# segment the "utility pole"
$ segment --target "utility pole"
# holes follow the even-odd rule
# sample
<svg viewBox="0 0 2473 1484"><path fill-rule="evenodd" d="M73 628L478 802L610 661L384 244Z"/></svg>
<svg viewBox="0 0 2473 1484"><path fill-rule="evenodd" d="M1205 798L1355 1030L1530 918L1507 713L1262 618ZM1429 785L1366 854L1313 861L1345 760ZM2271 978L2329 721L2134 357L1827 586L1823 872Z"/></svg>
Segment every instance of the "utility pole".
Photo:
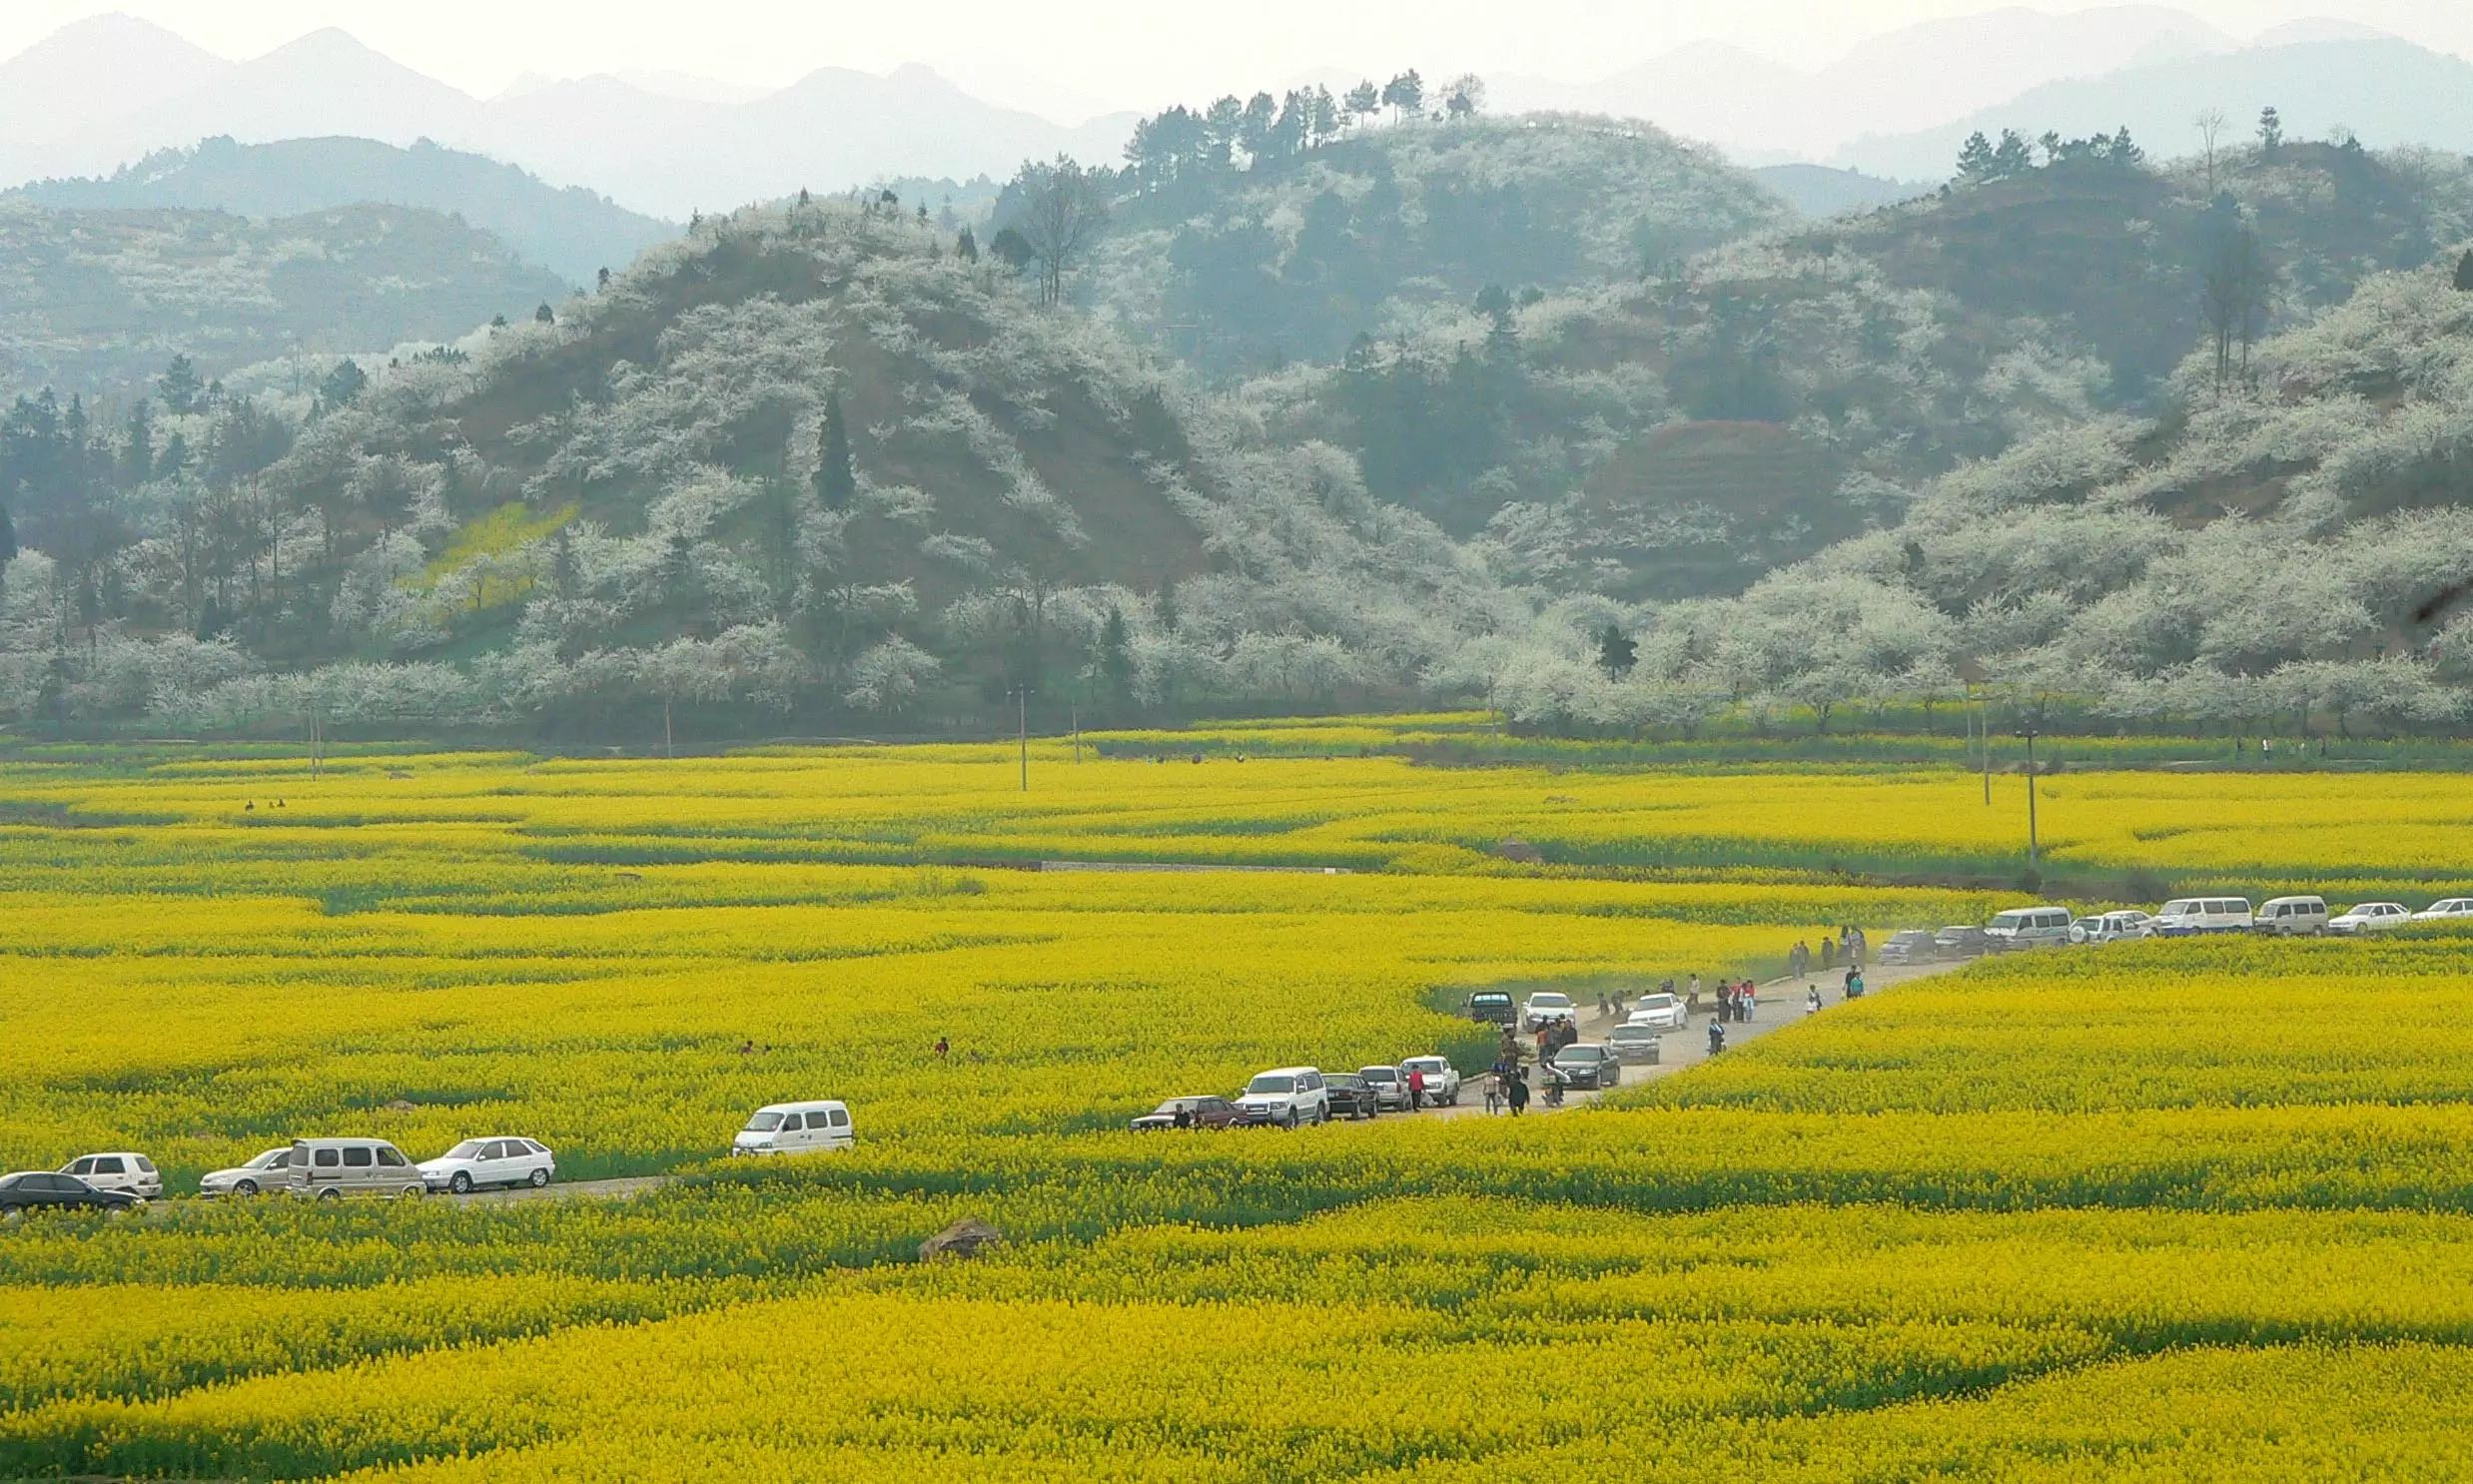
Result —
<svg viewBox="0 0 2473 1484"><path fill-rule="evenodd" d="M1982 745L1982 780L1985 805L1989 808L1993 805L1992 784L1992 767L1989 732L1989 705L1987 701L1978 700L1979 718L1978 729Z"/></svg>
<svg viewBox="0 0 2473 1484"><path fill-rule="evenodd" d="M2039 733L2034 728L2023 728L2016 734L2026 742L2026 769L2028 782L2029 862L2031 871L2040 869L2040 849L2037 814L2037 773L2035 761L2034 746Z"/></svg>
<svg viewBox="0 0 2473 1484"><path fill-rule="evenodd" d="M1015 694L1018 704L1018 738L1020 749L1021 790L1028 793L1027 710L1028 687L1016 688Z"/></svg>

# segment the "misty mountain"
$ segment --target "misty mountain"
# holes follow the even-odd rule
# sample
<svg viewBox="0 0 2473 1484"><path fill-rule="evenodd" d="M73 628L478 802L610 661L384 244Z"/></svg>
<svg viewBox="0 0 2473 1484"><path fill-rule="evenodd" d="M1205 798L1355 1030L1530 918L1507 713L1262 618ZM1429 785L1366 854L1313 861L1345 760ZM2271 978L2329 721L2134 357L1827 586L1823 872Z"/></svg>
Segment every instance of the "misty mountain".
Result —
<svg viewBox="0 0 2473 1484"><path fill-rule="evenodd" d="M1131 117L1105 119L1074 129L979 102L927 68L913 66L885 75L826 68L783 90L739 106L654 96L606 75L553 85L490 106L483 122L482 147L537 169L552 179L585 182L625 202L676 217L784 197L804 188L827 193L890 178L1008 176L1027 158L1046 158L1062 152L1097 161L1114 161L1131 131Z"/></svg>
<svg viewBox="0 0 2473 1484"><path fill-rule="evenodd" d="M365 139L325 138L246 146L221 136L185 150L159 151L107 178L39 182L10 194L42 206L69 209L189 209L230 212L254 218L286 217L364 202L424 208L454 215L497 236L518 255L578 285L592 283L599 268L621 269L648 246L676 235L676 227L629 211L583 188L554 189L520 169L423 141L406 149Z"/></svg>
<svg viewBox="0 0 2473 1484"><path fill-rule="evenodd" d="M1903 135L1864 137L1838 152L1833 163L1872 173L1923 179L1947 178L1968 135L2014 128L2031 139L2050 129L2068 137L2125 127L2152 150L2178 155L2198 148L2191 120L2204 107L2222 107L2243 139L2263 106L2278 107L2288 139L2322 138L2343 127L2371 146L2425 145L2462 153L2473 149L2473 64L2396 39L2316 41L2206 56L2044 86L1950 124Z"/></svg>
<svg viewBox="0 0 2473 1484"><path fill-rule="evenodd" d="M1885 179L1853 171L1806 163L1759 167L1749 172L1755 180L1795 208L1803 216L1816 218L1896 204L1928 193L1934 185Z"/></svg>
<svg viewBox="0 0 2473 1484"><path fill-rule="evenodd" d="M1697 42L1591 84L1573 88L1520 77L1496 80L1493 95L1506 106L1566 108L1650 120L1682 136L1710 141L1762 164L1826 155L1864 132L1888 134L1926 129L2058 80L2233 50L2241 43L2188 13L2159 6L2129 4L2055 15L2018 6L1912 25L1866 40L1828 66L1813 71L1790 67L1723 43Z"/></svg>
<svg viewBox="0 0 2473 1484"><path fill-rule="evenodd" d="M21 201L0 203L0 390L23 393L50 384L62 395L109 396L149 382L176 354L192 356L204 374L219 375L295 353L362 352L462 337L499 314L518 319L566 293L558 276L520 261L494 237L445 215L403 207L357 205L261 222L216 211L53 211Z"/></svg>
<svg viewBox="0 0 2473 1484"><path fill-rule="evenodd" d="M1131 118L1104 118L1073 129L977 100L926 68L906 67L888 76L826 68L785 89L738 102L661 77L638 84L611 75L521 87L484 102L397 63L338 30L319 31L248 62L224 62L149 24L117 17L69 27L18 60L0 66L0 181L105 176L159 151L225 135L246 144L353 136L406 148L425 139L518 163L556 184L587 187L641 212L676 219L808 189L832 193L885 178L1007 175L1025 159L1066 153L1113 161L1131 128Z"/></svg>

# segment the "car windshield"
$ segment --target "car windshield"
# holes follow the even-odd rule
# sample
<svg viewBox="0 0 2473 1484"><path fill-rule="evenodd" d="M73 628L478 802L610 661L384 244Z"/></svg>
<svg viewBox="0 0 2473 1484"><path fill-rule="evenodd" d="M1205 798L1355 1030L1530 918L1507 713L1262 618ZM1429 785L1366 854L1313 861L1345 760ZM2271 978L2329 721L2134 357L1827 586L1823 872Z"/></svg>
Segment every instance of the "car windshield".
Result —
<svg viewBox="0 0 2473 1484"><path fill-rule="evenodd" d="M1556 993L1539 993L1531 997L1531 1003L1540 1008L1568 1008L1571 1003L1567 995Z"/></svg>
<svg viewBox="0 0 2473 1484"><path fill-rule="evenodd" d="M784 1115L778 1113L767 1111L757 1113L751 1119L745 1131L758 1132L772 1132L780 1128L784 1120Z"/></svg>
<svg viewBox="0 0 2473 1484"><path fill-rule="evenodd" d="M1677 997L1670 994L1660 993L1642 997L1636 1004L1637 1010L1663 1010L1672 1008L1677 1002Z"/></svg>
<svg viewBox="0 0 2473 1484"><path fill-rule="evenodd" d="M1553 1060L1558 1064L1566 1062L1579 1063L1597 1060L1600 1050L1597 1046L1576 1044L1564 1048L1555 1054Z"/></svg>
<svg viewBox="0 0 2473 1484"><path fill-rule="evenodd" d="M1172 1099L1162 1104L1155 1110L1155 1113L1173 1116L1177 1113L1188 1109L1193 1106L1188 1100L1178 1099Z"/></svg>
<svg viewBox="0 0 2473 1484"><path fill-rule="evenodd" d="M1610 1041L1634 1041L1655 1039L1656 1034L1651 1028L1639 1026L1622 1026L1614 1029L1610 1034Z"/></svg>
<svg viewBox="0 0 2473 1484"><path fill-rule="evenodd" d="M1446 1070L1447 1063L1441 1057L1412 1059L1403 1066L1408 1068L1428 1073L1434 1073Z"/></svg>
<svg viewBox="0 0 2473 1484"><path fill-rule="evenodd" d="M1899 932L1892 941L1910 944L1928 940L1933 936L1929 932L1918 930Z"/></svg>
<svg viewBox="0 0 2473 1484"><path fill-rule="evenodd" d="M4 1177L0 1177L0 1189L10 1189L18 1187L25 1177L21 1174L10 1174Z"/></svg>
<svg viewBox="0 0 2473 1484"><path fill-rule="evenodd" d="M1253 1078L1247 1088L1247 1094L1262 1095L1288 1094L1294 1090L1294 1080L1286 1076L1266 1074Z"/></svg>
<svg viewBox="0 0 2473 1484"><path fill-rule="evenodd" d="M466 1139L449 1148L442 1157L450 1159L469 1159L478 1157L486 1141L477 1139Z"/></svg>
<svg viewBox="0 0 2473 1484"><path fill-rule="evenodd" d="M248 1162L246 1168L262 1170L288 1166L291 1151L287 1148L266 1150Z"/></svg>
<svg viewBox="0 0 2473 1484"><path fill-rule="evenodd" d="M2191 900L2176 900L2164 904L2160 911L2160 916L2171 917L2191 915L2197 910L2197 903Z"/></svg>
<svg viewBox="0 0 2473 1484"><path fill-rule="evenodd" d="M1387 1068L1367 1068L1359 1074L1364 1081L1379 1083L1397 1081L1397 1074L1395 1070Z"/></svg>

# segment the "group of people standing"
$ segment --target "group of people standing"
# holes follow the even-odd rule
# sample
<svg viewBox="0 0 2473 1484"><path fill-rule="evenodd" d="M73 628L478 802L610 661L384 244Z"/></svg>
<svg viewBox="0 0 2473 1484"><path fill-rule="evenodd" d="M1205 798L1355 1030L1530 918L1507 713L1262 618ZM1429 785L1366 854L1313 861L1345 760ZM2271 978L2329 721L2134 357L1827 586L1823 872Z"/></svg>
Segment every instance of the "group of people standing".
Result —
<svg viewBox="0 0 2473 1484"><path fill-rule="evenodd" d="M1787 963L1788 977L1802 977L1817 969L1822 973L1832 972L1842 965L1851 970L1861 970L1868 954L1868 938L1862 929L1850 925L1820 936L1820 946L1817 956L1806 942L1799 940L1789 953Z"/></svg>

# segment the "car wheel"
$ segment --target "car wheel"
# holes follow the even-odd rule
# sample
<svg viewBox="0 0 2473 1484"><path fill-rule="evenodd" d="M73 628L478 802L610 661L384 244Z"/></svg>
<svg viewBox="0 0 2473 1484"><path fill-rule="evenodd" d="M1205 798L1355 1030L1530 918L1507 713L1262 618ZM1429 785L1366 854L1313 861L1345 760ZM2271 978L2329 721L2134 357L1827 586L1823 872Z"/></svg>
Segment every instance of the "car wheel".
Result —
<svg viewBox="0 0 2473 1484"><path fill-rule="evenodd" d="M398 1198L406 1200L416 1200L425 1196L426 1192L425 1182L416 1182L401 1188Z"/></svg>
<svg viewBox="0 0 2473 1484"><path fill-rule="evenodd" d="M1298 1127L1300 1119L1298 1113L1292 1107L1285 1111L1282 1120L1281 1126L1288 1131L1293 1131Z"/></svg>
<svg viewBox="0 0 2473 1484"><path fill-rule="evenodd" d="M244 1178L236 1182L234 1187L235 1193L244 1196L254 1197L260 1193L260 1187L254 1179Z"/></svg>
<svg viewBox="0 0 2473 1484"><path fill-rule="evenodd" d="M545 1187L550 1181L550 1173L548 1169L537 1167L529 1175L529 1184L535 1188Z"/></svg>
<svg viewBox="0 0 2473 1484"><path fill-rule="evenodd" d="M328 1187L319 1191L317 1198L323 1201L336 1200L341 1198L341 1190L333 1187Z"/></svg>
<svg viewBox="0 0 2473 1484"><path fill-rule="evenodd" d="M449 1187L452 1192L459 1195L471 1193L473 1182L468 1171L456 1171L450 1178Z"/></svg>

